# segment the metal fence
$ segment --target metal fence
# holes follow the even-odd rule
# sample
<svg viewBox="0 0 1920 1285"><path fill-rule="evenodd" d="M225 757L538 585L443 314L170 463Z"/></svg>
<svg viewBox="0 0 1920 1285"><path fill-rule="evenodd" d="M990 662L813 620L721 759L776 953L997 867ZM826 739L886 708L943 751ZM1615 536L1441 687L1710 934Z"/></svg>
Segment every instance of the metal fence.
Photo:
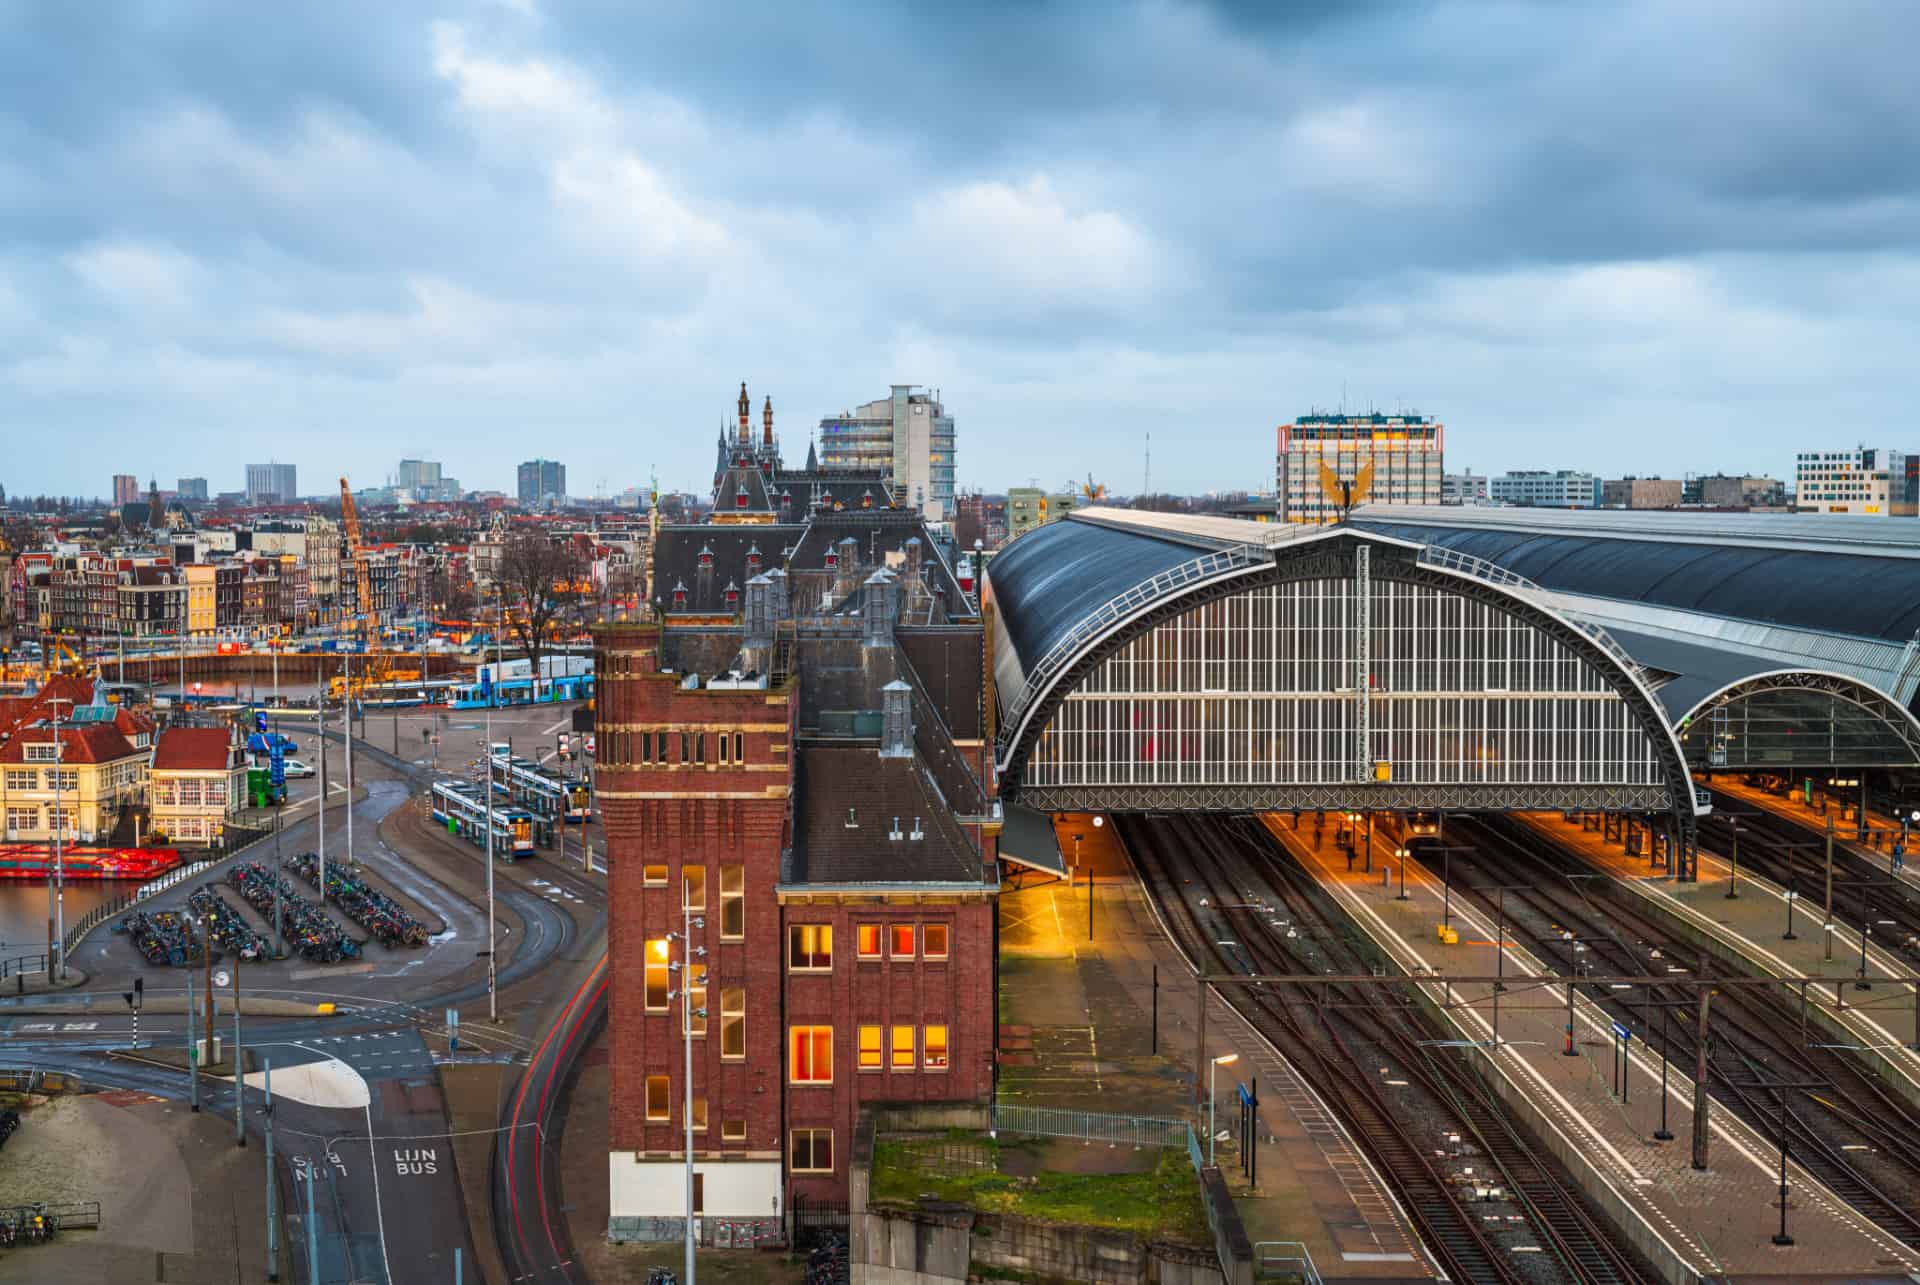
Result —
<svg viewBox="0 0 1920 1285"><path fill-rule="evenodd" d="M991 1127L996 1131L1027 1135L1070 1138L1136 1146L1171 1148L1188 1147L1191 1154L1198 1155L1192 1128L1186 1121L1059 1108L996 1104L990 1108Z"/></svg>
<svg viewBox="0 0 1920 1285"><path fill-rule="evenodd" d="M1322 1285L1322 1279L1304 1242L1294 1241L1265 1241L1254 1244L1255 1280L1299 1281L1303 1285Z"/></svg>

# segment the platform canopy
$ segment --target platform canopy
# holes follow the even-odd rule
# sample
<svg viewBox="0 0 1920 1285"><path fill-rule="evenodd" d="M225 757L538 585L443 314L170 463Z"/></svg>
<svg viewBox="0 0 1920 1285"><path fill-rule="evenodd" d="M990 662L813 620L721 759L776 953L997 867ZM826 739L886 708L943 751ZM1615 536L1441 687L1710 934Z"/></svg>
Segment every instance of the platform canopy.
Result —
<svg viewBox="0 0 1920 1285"><path fill-rule="evenodd" d="M1689 821L1699 805L1676 733L1643 668L1601 627L1565 616L1525 579L1471 556L1354 526L1302 527L1091 508L1033 530L1004 549L988 566L996 747L1004 794L1043 810L1556 809L1668 811Z"/></svg>

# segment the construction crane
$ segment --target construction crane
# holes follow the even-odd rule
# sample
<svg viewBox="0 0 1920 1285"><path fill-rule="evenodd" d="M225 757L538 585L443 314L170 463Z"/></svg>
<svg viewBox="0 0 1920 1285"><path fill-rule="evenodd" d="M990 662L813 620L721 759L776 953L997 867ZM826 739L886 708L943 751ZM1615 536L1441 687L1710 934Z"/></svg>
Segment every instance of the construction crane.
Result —
<svg viewBox="0 0 1920 1285"><path fill-rule="evenodd" d="M367 556L363 545L359 521L347 478L341 477L340 482L342 520L347 532L349 552L354 564L359 605L356 627L364 639L376 623Z"/></svg>

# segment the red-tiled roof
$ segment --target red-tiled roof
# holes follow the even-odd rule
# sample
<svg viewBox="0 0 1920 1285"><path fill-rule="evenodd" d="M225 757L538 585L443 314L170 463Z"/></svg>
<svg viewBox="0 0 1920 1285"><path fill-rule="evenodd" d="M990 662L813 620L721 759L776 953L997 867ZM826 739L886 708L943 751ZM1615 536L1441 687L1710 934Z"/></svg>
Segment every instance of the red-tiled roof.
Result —
<svg viewBox="0 0 1920 1285"><path fill-rule="evenodd" d="M157 742L152 765L152 771L217 771L226 769L230 764L231 737L226 728L169 728L161 734Z"/></svg>
<svg viewBox="0 0 1920 1285"><path fill-rule="evenodd" d="M61 710L62 718L73 706L93 704L94 698L94 679L85 676L55 675L46 682L34 696L24 699L24 703L16 704L10 699L6 706L0 706L0 737L14 733L20 728L39 719L51 720L56 710L55 700L68 703Z"/></svg>
<svg viewBox="0 0 1920 1285"><path fill-rule="evenodd" d="M117 729L108 724L97 723L59 727L59 738L62 745L61 762L69 764L97 764L111 762L141 754ZM0 752L0 763L19 764L26 762L25 748L30 744L50 744L55 739L52 725L32 725L19 728Z"/></svg>
<svg viewBox="0 0 1920 1285"><path fill-rule="evenodd" d="M130 737L144 733L151 734L157 729L153 719L145 714L122 705L116 711L114 724L122 733Z"/></svg>

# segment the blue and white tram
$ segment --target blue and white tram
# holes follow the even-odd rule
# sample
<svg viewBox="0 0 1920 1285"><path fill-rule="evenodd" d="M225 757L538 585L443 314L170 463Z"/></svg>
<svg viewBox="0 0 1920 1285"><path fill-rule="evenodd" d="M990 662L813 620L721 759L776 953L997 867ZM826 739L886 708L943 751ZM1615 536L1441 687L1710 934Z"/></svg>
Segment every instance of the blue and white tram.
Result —
<svg viewBox="0 0 1920 1285"><path fill-rule="evenodd" d="M505 789L511 799L550 819L563 819L566 824L584 824L591 820L592 809L591 790L588 782L579 777L563 776L529 759L505 754L493 754L490 759L495 788Z"/></svg>
<svg viewBox="0 0 1920 1285"><path fill-rule="evenodd" d="M444 780L434 784L431 791L432 815L435 821L447 826L450 832L481 848L487 845L489 807L482 800L482 790L478 784L454 780ZM522 808L496 804L491 807L494 852L502 859L510 861L535 855L533 815Z"/></svg>

